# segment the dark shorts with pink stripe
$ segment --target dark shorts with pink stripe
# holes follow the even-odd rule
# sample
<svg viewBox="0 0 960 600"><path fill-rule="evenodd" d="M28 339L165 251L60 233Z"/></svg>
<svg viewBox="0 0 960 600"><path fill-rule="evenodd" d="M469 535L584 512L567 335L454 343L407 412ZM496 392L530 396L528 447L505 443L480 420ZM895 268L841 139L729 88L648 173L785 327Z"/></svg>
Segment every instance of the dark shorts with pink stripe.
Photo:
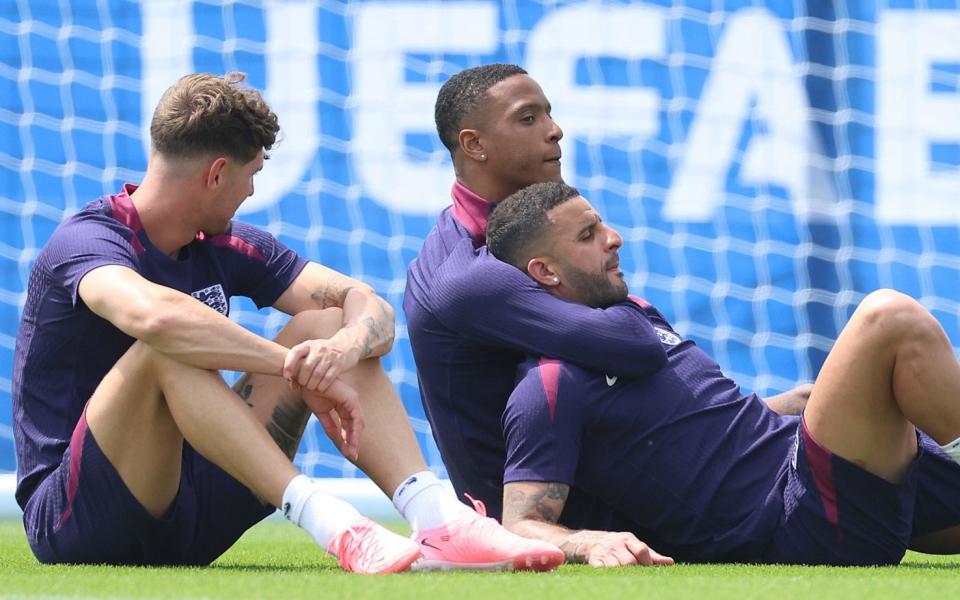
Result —
<svg viewBox="0 0 960 600"><path fill-rule="evenodd" d="M29 543L38 560L45 563L92 563L150 565L207 565L229 548L250 527L274 511L273 506L265 506L244 486L185 445L183 456L180 489L168 514L161 518L152 518L133 496L102 452L87 425L84 413L74 432L70 445L59 467L43 480L27 503L24 513L24 522Z"/></svg>
<svg viewBox="0 0 960 600"><path fill-rule="evenodd" d="M918 454L901 483L893 484L828 451L813 438L802 421L798 428L795 455L788 470L784 499L784 513L763 560L773 563L849 565L882 565L899 564L913 537L960 525L960 466L942 452L937 444L923 433L918 432Z"/></svg>

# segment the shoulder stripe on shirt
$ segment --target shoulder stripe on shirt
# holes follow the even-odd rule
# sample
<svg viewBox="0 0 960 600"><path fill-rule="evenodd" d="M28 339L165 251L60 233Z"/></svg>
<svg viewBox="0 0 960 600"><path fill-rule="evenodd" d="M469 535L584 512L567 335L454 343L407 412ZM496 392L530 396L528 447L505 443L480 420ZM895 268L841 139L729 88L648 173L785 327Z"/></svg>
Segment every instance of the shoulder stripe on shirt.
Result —
<svg viewBox="0 0 960 600"><path fill-rule="evenodd" d="M540 358L538 367L545 394L551 421L555 420L556 405L558 393L560 366L560 361L554 359Z"/></svg>
<svg viewBox="0 0 960 600"><path fill-rule="evenodd" d="M230 235L223 234L208 238L207 242L214 246L231 249L239 253L262 262L267 262L267 260L255 246L244 240L238 237ZM204 240L202 233L198 235L198 239Z"/></svg>

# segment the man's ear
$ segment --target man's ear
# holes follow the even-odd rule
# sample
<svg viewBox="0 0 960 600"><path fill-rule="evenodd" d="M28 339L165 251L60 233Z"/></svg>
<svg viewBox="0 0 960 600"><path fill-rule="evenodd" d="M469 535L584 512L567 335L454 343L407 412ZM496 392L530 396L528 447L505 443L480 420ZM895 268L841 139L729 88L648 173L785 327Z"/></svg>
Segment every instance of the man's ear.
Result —
<svg viewBox="0 0 960 600"><path fill-rule="evenodd" d="M534 257L528 261L527 267L527 271L530 276L544 287L548 288L552 288L560 284L560 279L559 274L554 268L550 260L546 257Z"/></svg>
<svg viewBox="0 0 960 600"><path fill-rule="evenodd" d="M478 132L474 129L462 129L458 137L460 149L464 156L472 160L480 162L485 162L487 157L485 152Z"/></svg>
<svg viewBox="0 0 960 600"><path fill-rule="evenodd" d="M222 183L227 160L223 157L217 157L208 163L203 173L205 187L213 189Z"/></svg>

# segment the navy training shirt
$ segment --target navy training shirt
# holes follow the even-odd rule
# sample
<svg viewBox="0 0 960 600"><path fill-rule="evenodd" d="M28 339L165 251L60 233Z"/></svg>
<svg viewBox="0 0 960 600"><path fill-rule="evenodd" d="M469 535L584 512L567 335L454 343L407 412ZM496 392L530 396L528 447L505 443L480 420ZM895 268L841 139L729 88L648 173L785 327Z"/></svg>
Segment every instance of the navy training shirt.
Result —
<svg viewBox="0 0 960 600"><path fill-rule="evenodd" d="M551 359L529 358L521 368L522 378L502 415L508 456L503 481L560 482L571 486L571 493L587 494L629 519L625 526L658 551L688 561L747 561L760 558L783 511L783 490L800 417L778 415L754 394L743 394L738 386L721 372L720 367L691 340L683 340L655 308L643 302L647 314L669 356L667 364L644 378L625 379ZM567 503L559 522L571 528L608 529L608 523Z"/></svg>
<svg viewBox="0 0 960 600"><path fill-rule="evenodd" d="M81 277L99 266L118 265L129 267L152 282L182 291L227 316L230 296L249 296L260 307L272 305L300 273L308 262L267 233L248 225L232 221L228 232L213 236L198 235L174 260L151 244L129 195L137 188L127 183L120 193L95 200L58 226L36 260L29 279L28 292L15 346L12 403L18 470L17 501L23 508L41 480L58 466L85 405L104 376L135 340L91 311L77 294Z"/></svg>

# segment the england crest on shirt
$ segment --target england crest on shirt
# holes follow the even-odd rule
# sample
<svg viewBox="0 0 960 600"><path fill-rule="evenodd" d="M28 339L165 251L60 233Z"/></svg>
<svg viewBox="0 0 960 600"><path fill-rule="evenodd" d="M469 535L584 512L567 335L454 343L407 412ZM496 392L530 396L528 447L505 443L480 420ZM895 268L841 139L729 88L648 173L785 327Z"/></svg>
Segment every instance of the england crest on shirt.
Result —
<svg viewBox="0 0 960 600"><path fill-rule="evenodd" d="M220 284L216 284L205 288L194 291L190 294L196 299L224 315L228 315L229 305L224 290Z"/></svg>
<svg viewBox="0 0 960 600"><path fill-rule="evenodd" d="M679 335L669 330L658 327L654 327L662 344L670 346L675 346L681 343L681 339Z"/></svg>

